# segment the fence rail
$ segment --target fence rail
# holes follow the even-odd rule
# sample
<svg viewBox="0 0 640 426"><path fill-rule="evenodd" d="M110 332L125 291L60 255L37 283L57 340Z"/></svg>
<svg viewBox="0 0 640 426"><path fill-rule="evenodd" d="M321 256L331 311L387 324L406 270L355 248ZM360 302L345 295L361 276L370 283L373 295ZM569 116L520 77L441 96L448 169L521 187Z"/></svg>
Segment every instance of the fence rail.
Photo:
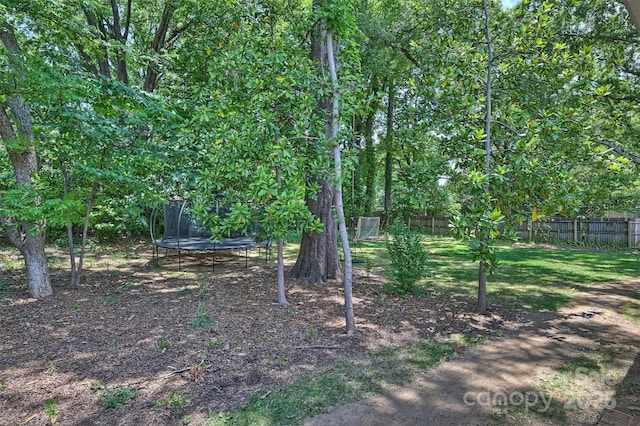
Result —
<svg viewBox="0 0 640 426"><path fill-rule="evenodd" d="M627 219L623 218L599 218L577 219L557 218L535 222L529 221L515 227L521 240L542 243L563 243L594 246L608 246L617 247L640 248L640 218ZM444 217L435 217L415 216L408 219L408 225L411 230L419 230L428 234L437 235L452 235L449 226L450 218Z"/></svg>

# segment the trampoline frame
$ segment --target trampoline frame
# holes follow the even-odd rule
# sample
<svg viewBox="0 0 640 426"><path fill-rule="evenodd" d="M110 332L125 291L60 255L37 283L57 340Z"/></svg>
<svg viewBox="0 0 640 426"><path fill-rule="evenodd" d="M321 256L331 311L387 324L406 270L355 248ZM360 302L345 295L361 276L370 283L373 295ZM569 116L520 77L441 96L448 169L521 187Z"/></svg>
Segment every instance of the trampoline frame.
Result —
<svg viewBox="0 0 640 426"><path fill-rule="evenodd" d="M212 252L212 271L215 271L216 251L240 250L244 250L245 254L245 268L248 268L248 251L254 249L265 249L265 264L269 259L271 243L269 240L258 242L253 238L247 236L223 239L219 241L208 238L202 236L196 237L189 236L185 237L181 237L180 232L183 216L189 202L185 200L178 199L155 207L152 211L149 224L153 251L153 259L156 266L159 266L159 253L161 248L165 249L165 255L171 250L177 250L178 256L178 267L181 272L182 259L181 255L182 251L207 252ZM166 236L167 222L164 223L164 231L161 238L157 238L157 221L160 208L162 208L165 222L167 215L167 209L174 203L181 203L176 224L176 236ZM191 218L201 225L201 222L191 216Z"/></svg>

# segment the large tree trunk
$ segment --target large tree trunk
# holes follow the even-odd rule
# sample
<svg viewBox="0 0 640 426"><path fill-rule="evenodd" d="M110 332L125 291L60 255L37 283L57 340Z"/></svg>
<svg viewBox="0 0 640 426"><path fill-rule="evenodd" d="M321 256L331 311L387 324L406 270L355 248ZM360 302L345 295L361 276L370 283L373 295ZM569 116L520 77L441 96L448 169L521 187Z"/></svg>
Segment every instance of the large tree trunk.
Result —
<svg viewBox="0 0 640 426"><path fill-rule="evenodd" d="M316 197L308 196L306 201L308 209L324 224L323 232L319 233L304 233L296 263L290 272L291 276L309 284L319 284L331 279L341 278L341 272L337 247L337 225L333 215L334 193L327 181L316 179L315 181L322 187Z"/></svg>
<svg viewBox="0 0 640 426"><path fill-rule="evenodd" d="M44 234L42 232L32 235L26 235L20 251L24 259L27 277L27 285L30 295L35 298L47 297L53 294L45 249L45 241Z"/></svg>
<svg viewBox="0 0 640 426"><path fill-rule="evenodd" d="M337 244L337 227L333 212L333 207L335 194L327 180L317 177L312 177L310 181L319 185L321 189L318 194L308 194L306 198L307 207L324 225L322 233L318 234L310 233L304 233L296 263L291 271L291 275L309 284L319 284L331 279L338 279L341 275ZM311 53L312 59L316 61L319 73L328 75L328 58L326 40L326 31L323 25L318 24L312 34ZM332 128L332 106L327 98L321 96L317 106L319 113L325 115L325 134L331 140ZM325 4L327 0L314 0L313 7L318 8ZM332 153L328 150L327 157Z"/></svg>
<svg viewBox="0 0 640 426"><path fill-rule="evenodd" d="M0 102L0 138L7 142L5 145L13 166L17 187L30 190L34 182L34 178L38 171L37 153L33 143L35 139L32 122L32 117L28 106L19 95L13 94L8 97L7 103L14 116L18 128L16 132L4 106ZM33 223L19 223L14 217L0 217L2 221L6 226L6 232L12 244L16 246L24 258L27 276L27 284L30 294L37 298L49 296L52 292L50 278L45 251L45 237L43 224ZM0 28L0 39L9 54L17 57L20 52L13 28L4 23ZM18 84L22 77L19 73Z"/></svg>
<svg viewBox="0 0 640 426"><path fill-rule="evenodd" d="M27 285L30 295L37 298L51 296L52 290L45 251L45 237L43 224L23 223L18 223L14 217L1 217L2 222L6 225L5 231L11 243L20 251L25 263L27 278ZM38 169L36 150L32 145L18 150L6 147L12 163L17 186L26 188L32 187L32 180ZM12 110L19 110L13 114L24 121L20 121L21 135L28 137L29 142L33 140L33 135L28 107L18 98L14 96L10 100L9 104ZM6 112L4 106L0 103L0 137L4 140L10 142L17 140L17 136Z"/></svg>

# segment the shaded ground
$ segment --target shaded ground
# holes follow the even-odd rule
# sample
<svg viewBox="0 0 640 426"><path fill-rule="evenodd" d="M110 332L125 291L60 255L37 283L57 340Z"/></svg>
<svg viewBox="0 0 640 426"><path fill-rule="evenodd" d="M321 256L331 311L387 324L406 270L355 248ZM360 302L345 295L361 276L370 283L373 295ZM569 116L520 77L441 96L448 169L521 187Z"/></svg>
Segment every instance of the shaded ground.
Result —
<svg viewBox="0 0 640 426"><path fill-rule="evenodd" d="M557 313L524 314L520 319L503 328L501 335L419 376L410 384L402 386L387 386L382 394L361 402L338 407L325 414L306 421L307 426L347 425L352 426L423 425L552 425L556 424L579 425L595 425L606 408L614 409L619 413L640 414L640 325L619 315L626 303L640 295L640 282L603 284L587 294L578 294L571 303ZM624 422L619 422L602 424L628 425Z"/></svg>
<svg viewBox="0 0 640 426"><path fill-rule="evenodd" d="M405 301L382 294L382 278L364 271L358 271L354 281L354 297L359 333L349 338L344 331L343 296L339 283L333 282L321 287L309 287L293 284L287 289L288 307L275 306L276 269L259 258L251 258L247 270L241 258L218 259L213 274L209 257L187 259L183 272L178 272L176 258L161 258L162 268L155 268L150 260L152 253L145 251L127 254L109 253L88 260L86 276L79 289L67 289L67 275L62 254L52 254L54 290L54 296L43 300L30 299L17 284L24 280L20 266L0 271L1 294L0 299L0 425L50 423L43 406L53 404L57 413L55 423L60 425L177 424L187 414L194 425L245 402L250 395L262 389L284 385L302 375L328 368L343 360L362 357L367 351L397 347L426 338L460 332L484 334L492 328L483 323L469 324L469 301L452 299L446 295L434 293L430 298L410 298ZM140 392L131 404L115 410L106 408L98 399L103 386L113 389L127 385ZM189 400L189 406L176 409L160 407L171 392ZM5 249L3 264L9 265L16 254Z"/></svg>
<svg viewBox="0 0 640 426"><path fill-rule="evenodd" d="M179 424L186 414L195 425L247 401L249 396L261 390L290 383L301 375L322 371L343 360L361 358L368 352L455 333L494 336L487 343L424 373L409 386L387 388L382 396L336 409L326 416L310 420L309 424L407 424L476 424L483 422L524 424L517 410L486 404L464 405L464 394L504 388L510 392L537 391L564 361L590 351L619 351L620 368L626 371L638 350L638 327L616 314L629 291L638 292L638 283L611 284L591 293L555 315L493 310L489 317L471 315L473 302L433 292L427 297L404 300L382 294L383 278L360 270L354 279L354 299L358 332L353 338L344 334L343 298L339 282L320 287L306 287L291 282L287 291L290 307L275 306L275 268L257 257L250 260L248 269L240 258L219 259L213 274L209 257L188 259L183 272L179 272L174 258L162 258L162 268L152 267L150 250L125 254L109 253L89 260L86 278L77 290L68 290L65 261L52 255L55 295L44 300L29 299L15 284L24 280L20 267L0 269L0 425L30 424L41 425L52 423L44 408L52 403L56 410L55 425ZM98 400L104 386L113 389L125 384L139 392L132 404L109 410ZM628 379L630 386L618 399L621 410L640 405L640 382L637 369ZM590 405L584 409L569 411L570 420L595 423L603 405ZM185 407L168 408L166 403L171 393L189 403ZM0 251L4 265L10 265L14 252ZM614 393L618 387L605 385L604 392ZM584 317L583 312L595 309L599 313Z"/></svg>

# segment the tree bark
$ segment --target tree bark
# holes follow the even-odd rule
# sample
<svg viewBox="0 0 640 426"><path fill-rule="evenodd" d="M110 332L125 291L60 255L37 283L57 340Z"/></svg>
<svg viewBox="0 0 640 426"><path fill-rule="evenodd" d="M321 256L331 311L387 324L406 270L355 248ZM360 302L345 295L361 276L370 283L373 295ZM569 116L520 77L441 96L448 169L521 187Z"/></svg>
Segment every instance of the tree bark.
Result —
<svg viewBox="0 0 640 426"><path fill-rule="evenodd" d="M37 155L34 143L34 135L31 112L28 106L19 95L14 93L9 96L7 103L18 125L18 131L16 132L4 106L0 102L0 137L7 142L5 145L13 167L17 186L31 191L38 168ZM10 242L15 245L23 256L27 275L27 286L32 297L40 298L52 295L52 290L45 249L45 241L44 224L38 223L18 223L14 217L2 217ZM0 40L6 48L9 55L17 57L20 52L13 28L4 23L0 28ZM17 86L24 78L18 70Z"/></svg>
<svg viewBox="0 0 640 426"><path fill-rule="evenodd" d="M485 154L485 172L488 177L491 173L491 128L492 106L492 91L493 75L492 71L493 55L493 49L490 29L489 24L489 12L486 0L483 3L485 19L485 34L487 46L487 79L485 89L486 101L485 130L485 138L484 142ZM475 313L486 314L486 298L487 276L483 261L481 258L479 266L478 291L478 300ZM488 195L490 191L488 182L483 188L483 194Z"/></svg>
<svg viewBox="0 0 640 426"><path fill-rule="evenodd" d="M334 145L333 150L335 172L335 185L336 211L345 261L344 280L345 314L347 335L351 335L355 333L355 321L352 297L352 260L345 218L342 193L342 171L341 148L338 140L339 128L339 94L338 81L334 51L333 34L334 30L331 27L327 32L327 40L328 62L332 84L332 116L331 139Z"/></svg>
<svg viewBox="0 0 640 426"><path fill-rule="evenodd" d="M385 159L385 175L384 198L384 221L385 225L390 225L391 205L392 175L393 169L393 152L392 147L394 134L393 136L394 107L395 89L394 84L390 82L388 92L388 104L386 121L386 127L385 148L386 152Z"/></svg>
<svg viewBox="0 0 640 426"><path fill-rule="evenodd" d="M323 231L319 234L305 232L303 235L297 260L290 274L308 284L320 284L330 279L337 279L341 277L341 273L337 245L337 228L335 219L333 215L334 192L329 182L318 176L310 178L311 183L319 184L320 190L317 194L308 194L306 198L307 208L324 224ZM323 24L318 24L312 33L311 54L313 60L316 61L319 72L326 76L328 70L328 58L326 42L326 33ZM317 106L319 113L325 116L325 134L327 139L331 139L332 123L332 108L328 100L323 97L318 100ZM323 4L325 0L314 0L312 7L317 8Z"/></svg>
<svg viewBox="0 0 640 426"><path fill-rule="evenodd" d="M154 54L158 54L165 44L167 33L171 19L176 8L176 2L173 0L167 0L164 7L162 17L154 36L151 48ZM155 89L158 76L158 71L154 61L152 58L148 64L144 82L143 89L145 92L152 93Z"/></svg>
<svg viewBox="0 0 640 426"><path fill-rule="evenodd" d="M478 295L476 308L475 312L479 314L486 314L487 311L486 306L487 301L486 300L487 279L487 275L482 261L480 261L479 266L479 276Z"/></svg>
<svg viewBox="0 0 640 426"><path fill-rule="evenodd" d="M334 193L327 181L315 178L314 180L322 188L316 197L307 196L306 203L309 210L324 224L323 230L320 234L312 233L304 233L302 239L297 260L290 273L292 277L299 279L308 284L321 284L330 279L337 279L341 277L341 272L337 247L337 228L335 219L333 215Z"/></svg>
<svg viewBox="0 0 640 426"><path fill-rule="evenodd" d="M289 304L286 298L285 283L284 278L284 242L282 239L278 239L277 244L277 300L279 305L287 305Z"/></svg>

